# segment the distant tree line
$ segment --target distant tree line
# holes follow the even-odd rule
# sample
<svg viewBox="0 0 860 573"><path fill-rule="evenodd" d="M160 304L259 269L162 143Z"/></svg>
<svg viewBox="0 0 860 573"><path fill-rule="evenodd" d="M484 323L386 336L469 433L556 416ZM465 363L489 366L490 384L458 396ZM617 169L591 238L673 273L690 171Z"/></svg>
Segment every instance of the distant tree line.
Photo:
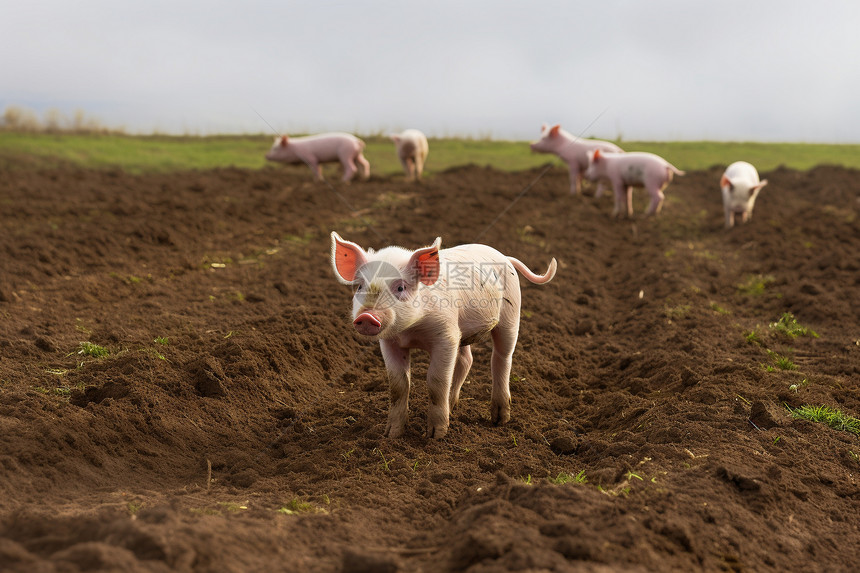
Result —
<svg viewBox="0 0 860 573"><path fill-rule="evenodd" d="M0 130L17 132L40 133L123 133L124 129L109 128L93 117L89 116L82 110L75 110L71 117L55 108L47 109L40 118L36 111L25 107L14 105L8 105L5 109L0 120Z"/></svg>

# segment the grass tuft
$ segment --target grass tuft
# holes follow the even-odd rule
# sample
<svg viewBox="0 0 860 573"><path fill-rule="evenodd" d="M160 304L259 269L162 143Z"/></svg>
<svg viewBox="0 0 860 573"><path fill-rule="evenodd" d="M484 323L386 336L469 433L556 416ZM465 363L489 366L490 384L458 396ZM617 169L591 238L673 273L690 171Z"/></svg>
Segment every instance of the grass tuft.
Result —
<svg viewBox="0 0 860 573"><path fill-rule="evenodd" d="M747 343L753 344L761 346L762 342L761 338L755 330L752 330L744 333L744 337Z"/></svg>
<svg viewBox="0 0 860 573"><path fill-rule="evenodd" d="M750 275L744 283L737 285L738 290L740 293L752 296L758 296L763 295L767 287L773 283L776 279L771 275L759 275Z"/></svg>
<svg viewBox="0 0 860 573"><path fill-rule="evenodd" d="M727 315L732 313L730 310L726 309L717 303L712 301L710 304L710 309L719 314Z"/></svg>
<svg viewBox="0 0 860 573"><path fill-rule="evenodd" d="M279 513L290 515L295 515L305 513L326 513L326 510L319 508L308 502L304 502L297 498L293 498L292 500L278 510Z"/></svg>
<svg viewBox="0 0 860 573"><path fill-rule="evenodd" d="M664 306L664 312L665 316L670 319L677 319L684 318L688 314L691 309L691 305L687 304L682 304L674 307Z"/></svg>
<svg viewBox="0 0 860 573"><path fill-rule="evenodd" d="M95 358L102 358L108 356L110 353L108 349L102 346L86 341L80 343L77 352L79 355L92 357Z"/></svg>
<svg viewBox="0 0 860 573"><path fill-rule="evenodd" d="M792 417L825 424L834 429L860 435L860 419L848 415L837 409L832 408L826 405L804 405L791 411Z"/></svg>
<svg viewBox="0 0 860 573"><path fill-rule="evenodd" d="M565 472L561 472L554 478L551 477L547 478L550 483L557 485L563 485L568 483L581 484L585 484L588 480L584 470L582 470L574 476Z"/></svg>
<svg viewBox="0 0 860 573"><path fill-rule="evenodd" d="M777 333L792 339L802 336L808 336L814 338L820 337L815 331L806 327L800 325L796 320L793 314L786 311L777 322L773 322L769 326L773 331Z"/></svg>
<svg viewBox="0 0 860 573"><path fill-rule="evenodd" d="M786 370L796 370L797 368L795 364L787 357L779 354L768 349L768 354L773 362L773 365L763 365L764 369L770 372L777 370L775 369Z"/></svg>

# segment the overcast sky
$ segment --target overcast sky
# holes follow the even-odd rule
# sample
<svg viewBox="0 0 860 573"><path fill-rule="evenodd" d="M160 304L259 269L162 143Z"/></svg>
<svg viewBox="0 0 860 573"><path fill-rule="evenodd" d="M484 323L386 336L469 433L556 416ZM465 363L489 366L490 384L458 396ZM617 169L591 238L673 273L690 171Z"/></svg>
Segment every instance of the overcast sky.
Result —
<svg viewBox="0 0 860 573"><path fill-rule="evenodd" d="M109 126L135 131L203 134L233 132L266 132L301 133L340 130L366 134L415 127L432 136L467 136L522 140L538 138L541 123L558 123L574 134L630 140L729 140L847 142L860 143L860 2L820 0L809 2L737 0L716 2L678 1L405 0L211 1L36 0L7 6L0 18L0 108L15 104L40 112L52 107L70 115L78 108Z"/></svg>

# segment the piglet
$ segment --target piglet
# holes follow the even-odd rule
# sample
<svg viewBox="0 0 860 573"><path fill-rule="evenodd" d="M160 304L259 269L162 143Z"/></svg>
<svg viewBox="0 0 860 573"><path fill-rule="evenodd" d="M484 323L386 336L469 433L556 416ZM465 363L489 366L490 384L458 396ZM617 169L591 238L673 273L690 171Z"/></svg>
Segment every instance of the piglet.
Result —
<svg viewBox="0 0 860 573"><path fill-rule="evenodd" d="M730 228L734 227L736 214L740 216L743 223L751 220L754 206L757 197L762 188L767 184L767 180L759 180L759 176L754 166L744 161L739 161L729 165L721 178L720 184L722 193L725 215L725 227Z"/></svg>
<svg viewBox="0 0 860 573"><path fill-rule="evenodd" d="M588 153L589 161L585 176L589 178L607 178L613 186L615 200L613 212L613 216L620 216L626 203L626 216L633 216L632 199L632 187L644 187L650 195L650 203L646 210L646 215L654 215L660 212L664 199L663 191L673 178L674 174L684 175L684 172L679 170L664 159L654 154L645 152L633 152L617 153L595 150Z"/></svg>
<svg viewBox="0 0 860 573"><path fill-rule="evenodd" d="M497 425L509 422L511 408L509 382L512 358L518 334L521 304L520 285L516 270L533 283L545 284L555 276L557 261L552 259L545 275L534 274L521 262L486 245L470 244L441 250L441 238L437 238L432 245L413 251L391 245L378 251L364 249L332 232L331 262L338 282L354 287L352 316L354 327L359 334L379 341L389 378L390 406L385 435L393 439L403 435L407 421L408 399L411 385L410 356L412 349L422 349L430 353L427 381L429 400L426 435L430 438L443 438L448 431L450 410L457 404L460 391L473 361L470 345L490 337L493 343L492 359L491 421Z"/></svg>
<svg viewBox="0 0 860 573"><path fill-rule="evenodd" d="M622 153L623 149L614 144L606 141L578 138L562 129L559 124L550 128L543 123L541 134L541 139L530 144L532 151L543 153L551 153L556 155L568 165L570 176L570 192L575 194L580 192L583 175L588 165L588 152L597 149L605 151ZM598 186L594 196L598 198L602 196L603 188L602 181L598 180ZM595 179L589 178L586 174L586 178L593 182Z"/></svg>
<svg viewBox="0 0 860 573"><path fill-rule="evenodd" d="M285 135L276 138L272 147L265 157L269 160L290 164L305 163L312 171L318 181L323 180L321 163L338 162L342 164L344 172L342 178L343 182L349 182L357 171L356 162L360 165L362 178L366 180L369 176L370 165L362 153L366 143L352 134L335 132L303 137L290 138Z"/></svg>
<svg viewBox="0 0 860 573"><path fill-rule="evenodd" d="M407 129L399 134L391 135L391 139L395 142L397 154L405 172L407 180L420 180L422 175L425 161L429 152L429 146L426 136L420 131L416 129Z"/></svg>

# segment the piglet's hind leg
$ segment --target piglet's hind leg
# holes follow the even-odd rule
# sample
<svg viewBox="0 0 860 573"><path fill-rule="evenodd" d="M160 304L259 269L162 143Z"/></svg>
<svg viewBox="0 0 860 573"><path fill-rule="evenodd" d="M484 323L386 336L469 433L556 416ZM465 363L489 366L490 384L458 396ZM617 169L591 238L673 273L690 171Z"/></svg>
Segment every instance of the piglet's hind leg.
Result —
<svg viewBox="0 0 860 573"><path fill-rule="evenodd" d="M438 439L444 437L447 433L449 425L449 401L452 382L459 347L458 340L437 344L431 351L427 383L428 394L430 403L428 408L427 425L427 437Z"/></svg>
<svg viewBox="0 0 860 573"><path fill-rule="evenodd" d="M453 376L453 382L450 394L450 408L452 409L457 405L461 388L467 376L473 362L471 346L468 345L460 347L458 354Z"/></svg>
<svg viewBox="0 0 860 573"><path fill-rule="evenodd" d="M493 349L491 360L492 385L490 414L492 423L498 425L505 424L510 420L511 402L510 387L509 383L512 363L512 358L517 336L517 328L512 331L497 327L492 331Z"/></svg>

